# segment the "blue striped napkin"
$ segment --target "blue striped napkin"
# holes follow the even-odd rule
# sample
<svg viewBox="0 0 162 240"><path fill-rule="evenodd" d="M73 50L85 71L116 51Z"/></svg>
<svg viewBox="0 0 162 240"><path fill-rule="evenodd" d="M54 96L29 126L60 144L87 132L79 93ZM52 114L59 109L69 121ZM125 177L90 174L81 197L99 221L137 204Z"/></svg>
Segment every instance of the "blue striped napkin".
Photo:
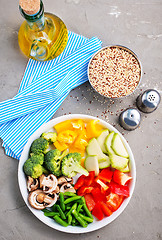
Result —
<svg viewBox="0 0 162 240"><path fill-rule="evenodd" d="M71 90L88 80L87 75L87 66L89 61L93 54L101 48L102 42L96 37L89 39L69 31L69 36L68 43L63 53L57 58L47 62L38 62L31 59L29 60L17 95L13 98L0 103L0 137L3 141L3 146L7 155L17 159L19 159L24 146L32 133L44 123L51 119L54 114Z"/></svg>

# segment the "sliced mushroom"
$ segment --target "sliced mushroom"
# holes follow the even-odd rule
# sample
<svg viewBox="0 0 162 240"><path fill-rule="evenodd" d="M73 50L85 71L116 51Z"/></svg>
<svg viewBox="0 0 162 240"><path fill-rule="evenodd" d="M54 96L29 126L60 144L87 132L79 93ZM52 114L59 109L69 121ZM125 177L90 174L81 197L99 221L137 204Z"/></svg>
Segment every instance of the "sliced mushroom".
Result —
<svg viewBox="0 0 162 240"><path fill-rule="evenodd" d="M73 179L72 178L68 178L68 177L63 176L59 178L58 179L58 185L61 185L65 183L73 183Z"/></svg>
<svg viewBox="0 0 162 240"><path fill-rule="evenodd" d="M48 175L47 178L44 174L39 177L40 187L41 188L44 190L42 191L46 193L50 193L52 192L56 189L58 182L56 176L52 174Z"/></svg>
<svg viewBox="0 0 162 240"><path fill-rule="evenodd" d="M53 193L51 194L47 194L44 199L44 201L45 207L49 207L53 206L56 202L58 198L59 197L55 194L57 193Z"/></svg>
<svg viewBox="0 0 162 240"><path fill-rule="evenodd" d="M60 192L64 192L62 193L67 192L71 192L76 193L76 191L73 186L69 183L65 183L61 186L60 191Z"/></svg>
<svg viewBox="0 0 162 240"><path fill-rule="evenodd" d="M33 208L38 209L40 210L45 208L44 204L43 200L44 202L44 197L45 195L42 190L36 190L32 192L31 192L28 197L28 200L30 204ZM39 199L39 203L38 201Z"/></svg>
<svg viewBox="0 0 162 240"><path fill-rule="evenodd" d="M39 184L38 179L33 179L32 177L28 176L27 181L27 188L29 192L33 191L37 189Z"/></svg>
<svg viewBox="0 0 162 240"><path fill-rule="evenodd" d="M41 210L47 207L51 207L52 206L56 203L57 199L57 195L55 193L51 194L46 194L41 190L36 190L32 192L29 195L28 200L31 206L36 209Z"/></svg>
<svg viewBox="0 0 162 240"><path fill-rule="evenodd" d="M59 193L60 191L60 189L58 185L56 188L52 193Z"/></svg>

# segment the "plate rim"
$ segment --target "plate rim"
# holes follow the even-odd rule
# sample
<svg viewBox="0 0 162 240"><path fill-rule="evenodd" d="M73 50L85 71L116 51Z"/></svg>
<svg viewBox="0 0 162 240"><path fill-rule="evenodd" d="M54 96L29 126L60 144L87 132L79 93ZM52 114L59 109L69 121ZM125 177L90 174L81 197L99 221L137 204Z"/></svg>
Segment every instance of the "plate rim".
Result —
<svg viewBox="0 0 162 240"><path fill-rule="evenodd" d="M110 124L103 120L99 118L95 117L91 115L81 114L68 114L70 115L65 115L54 118L51 120L41 125L29 138L22 151L18 166L18 183L19 187L22 197L30 211L42 222L52 228L59 231L67 233L72 233L76 234L81 233L86 233L90 232L95 231L109 224L117 218L124 210L128 204L133 194L135 186L136 180L136 166L134 157L131 149L127 141L126 140L118 130ZM116 211L110 216L112 217L106 217L102 220L100 221L96 221L95 227L94 227L93 223L89 224L87 228L77 227L72 226L64 227L58 224L51 219L47 217L45 217L42 211L34 209L30 206L27 200L26 193L28 194L27 192L27 188L24 189L24 185L25 175L22 168L25 161L24 156L29 152L29 148L32 142L35 139L40 136L40 134L44 131L46 131L42 129L49 129L53 126L60 122L67 120L71 120L69 119L90 119L99 120L101 124L102 125L107 128L119 134L127 149L131 160L130 163L133 170L133 179L131 182L131 187L130 196L124 200L124 201L117 211L116 209ZM24 178L22 183L22 177ZM26 186L26 182L25 180L25 184Z"/></svg>

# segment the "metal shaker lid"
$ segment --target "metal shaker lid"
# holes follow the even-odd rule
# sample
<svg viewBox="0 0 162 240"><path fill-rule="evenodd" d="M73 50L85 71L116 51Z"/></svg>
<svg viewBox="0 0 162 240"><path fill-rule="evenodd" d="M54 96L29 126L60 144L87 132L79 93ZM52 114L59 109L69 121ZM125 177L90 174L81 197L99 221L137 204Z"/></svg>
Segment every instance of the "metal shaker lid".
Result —
<svg viewBox="0 0 162 240"><path fill-rule="evenodd" d="M150 113L154 111L158 106L160 102L161 98L159 93L157 93L159 92L153 89L149 89L145 91L137 97L136 104L139 109L140 110L145 113Z"/></svg>
<svg viewBox="0 0 162 240"><path fill-rule="evenodd" d="M136 129L139 125L141 120L141 116L138 110L134 108L129 108L125 110L120 114L119 118L119 122L121 126L125 129L130 131Z"/></svg>

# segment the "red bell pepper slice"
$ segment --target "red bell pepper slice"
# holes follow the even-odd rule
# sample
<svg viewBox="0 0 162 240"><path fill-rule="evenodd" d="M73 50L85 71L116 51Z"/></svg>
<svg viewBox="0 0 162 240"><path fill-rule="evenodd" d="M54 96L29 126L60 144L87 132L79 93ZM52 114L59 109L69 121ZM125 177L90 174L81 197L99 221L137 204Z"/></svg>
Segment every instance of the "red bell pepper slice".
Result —
<svg viewBox="0 0 162 240"><path fill-rule="evenodd" d="M112 181L111 182L109 185L110 189L112 193L117 193L115 194L121 195L127 197L131 196L130 195L129 191L129 187L127 186L120 185Z"/></svg>
<svg viewBox="0 0 162 240"><path fill-rule="evenodd" d="M106 168L102 170L101 171L98 176L99 179L105 181L106 182L110 182L111 181L113 174L113 170L112 172L110 168Z"/></svg>
<svg viewBox="0 0 162 240"><path fill-rule="evenodd" d="M88 193L84 195L84 196L86 203L87 206L90 212L92 211L96 203L95 202L92 196L92 194Z"/></svg>
<svg viewBox="0 0 162 240"><path fill-rule="evenodd" d="M92 213L94 216L100 220L102 220L104 216L104 215L101 209L100 203L97 203L94 207L92 211Z"/></svg>
<svg viewBox="0 0 162 240"><path fill-rule="evenodd" d="M106 201L106 195L102 193L100 189L98 188L94 188L91 193L92 193L92 195L94 199L94 200L96 203L102 201Z"/></svg>
<svg viewBox="0 0 162 240"><path fill-rule="evenodd" d="M105 216L109 216L113 213L112 212L104 202L100 202L101 208Z"/></svg>
<svg viewBox="0 0 162 240"><path fill-rule="evenodd" d="M87 193L91 193L93 189L93 187L81 186L83 187L80 187L77 191L77 195L82 196Z"/></svg>
<svg viewBox="0 0 162 240"><path fill-rule="evenodd" d="M90 171L88 176L85 178L85 182L83 183L87 186L89 186L93 183L95 176L95 171Z"/></svg>
<svg viewBox="0 0 162 240"><path fill-rule="evenodd" d="M118 170L115 170L113 176L113 181L121 185L125 185L128 181L132 179L133 178L124 173Z"/></svg>
<svg viewBox="0 0 162 240"><path fill-rule="evenodd" d="M86 176L85 175L81 175L78 179L74 186L74 187L76 190L81 187L84 183Z"/></svg>
<svg viewBox="0 0 162 240"><path fill-rule="evenodd" d="M110 193L107 197L106 195L107 201L106 203L109 209L114 212L115 211L119 208L123 201L124 197L120 195L114 193Z"/></svg>

